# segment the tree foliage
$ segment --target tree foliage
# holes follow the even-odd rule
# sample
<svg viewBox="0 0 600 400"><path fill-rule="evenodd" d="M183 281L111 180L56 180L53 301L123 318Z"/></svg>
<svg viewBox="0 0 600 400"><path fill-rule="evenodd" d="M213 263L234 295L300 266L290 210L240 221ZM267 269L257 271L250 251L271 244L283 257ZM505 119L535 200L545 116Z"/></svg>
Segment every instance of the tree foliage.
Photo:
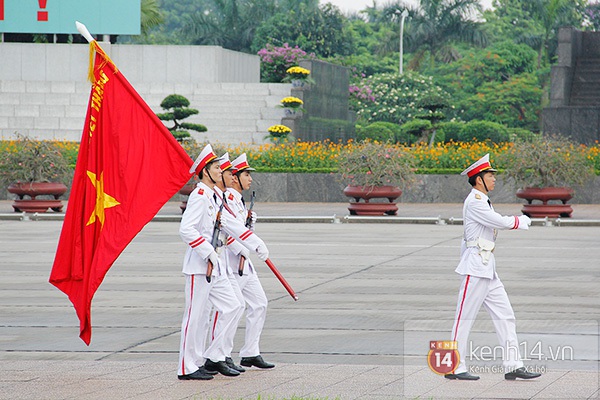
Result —
<svg viewBox="0 0 600 400"><path fill-rule="evenodd" d="M191 123L181 122L180 121L192 115L196 115L200 112L196 109L189 108L190 102L186 97L177 94L173 94L166 97L161 103L161 107L168 112L156 114L160 120L173 122L172 126L168 128L176 139L181 142L188 140L192 137L187 130L193 130L199 132L204 132L208 130L204 125Z"/></svg>
<svg viewBox="0 0 600 400"><path fill-rule="evenodd" d="M478 0L421 0L416 8L409 4L403 6L391 6L397 9L401 7L409 10L409 19L407 23L406 36L408 46L407 50L416 53L413 63L415 67L419 65L428 53L431 66L436 59L446 62L458 59L454 43L463 42L478 46L483 46L487 44L487 38L481 27L482 23L473 19L480 13L481 7ZM397 13L388 12L387 15L393 15L397 17Z"/></svg>
<svg viewBox="0 0 600 400"><path fill-rule="evenodd" d="M252 43L252 51L256 52L269 44L281 45L287 43L292 46L297 46L308 52L324 58L340 54L347 55L352 52L352 37L347 28L348 23L338 8L328 3L323 6L317 8L299 5L296 10L289 10L274 15L263 23L257 30Z"/></svg>

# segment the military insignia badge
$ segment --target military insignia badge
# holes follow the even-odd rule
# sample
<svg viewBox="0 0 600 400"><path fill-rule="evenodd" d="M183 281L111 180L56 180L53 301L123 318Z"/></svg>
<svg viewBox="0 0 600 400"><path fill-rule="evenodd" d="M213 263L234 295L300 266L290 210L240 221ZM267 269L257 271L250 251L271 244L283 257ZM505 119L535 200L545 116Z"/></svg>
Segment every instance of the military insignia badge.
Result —
<svg viewBox="0 0 600 400"><path fill-rule="evenodd" d="M228 197L230 201L233 201L234 200L234 196L230 193Z"/></svg>
<svg viewBox="0 0 600 400"><path fill-rule="evenodd" d="M203 188L199 188L198 193L198 194L202 195L204 194L204 190Z"/></svg>
<svg viewBox="0 0 600 400"><path fill-rule="evenodd" d="M482 195L476 194L475 193L475 198L479 200L481 200L482 197L480 196Z"/></svg>

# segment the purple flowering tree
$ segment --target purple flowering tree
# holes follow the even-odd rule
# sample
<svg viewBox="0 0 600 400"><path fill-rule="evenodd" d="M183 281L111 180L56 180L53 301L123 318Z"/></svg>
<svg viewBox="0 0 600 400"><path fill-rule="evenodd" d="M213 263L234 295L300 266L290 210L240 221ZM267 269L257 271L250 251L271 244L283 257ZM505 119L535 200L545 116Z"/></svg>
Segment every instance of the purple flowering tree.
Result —
<svg viewBox="0 0 600 400"><path fill-rule="evenodd" d="M279 47L269 44L257 53L261 60L261 81L266 82L272 82L279 83L285 78L287 69L292 66L298 65L299 61L307 59L314 59L315 57L314 53L308 54L297 46L291 48L286 42L283 46Z"/></svg>

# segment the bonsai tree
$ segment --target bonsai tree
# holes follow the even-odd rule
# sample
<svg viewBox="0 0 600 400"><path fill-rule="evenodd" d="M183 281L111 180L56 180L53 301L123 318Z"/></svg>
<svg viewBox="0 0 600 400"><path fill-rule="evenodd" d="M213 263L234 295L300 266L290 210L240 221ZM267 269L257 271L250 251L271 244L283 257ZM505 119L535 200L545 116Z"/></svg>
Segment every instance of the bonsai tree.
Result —
<svg viewBox="0 0 600 400"><path fill-rule="evenodd" d="M417 105L424 109L425 111L416 115L415 119L430 121L431 128L424 130L425 135L431 133L429 140L429 145L432 146L436 139L436 127L437 123L445 119L446 115L441 110L449 107L450 103L447 97L439 92L432 92L424 95L417 101Z"/></svg>
<svg viewBox="0 0 600 400"><path fill-rule="evenodd" d="M157 114L158 118L164 121L173 121L173 126L167 128L169 129L177 141L182 142L190 139L192 137L187 130L191 130L199 132L206 132L207 130L206 126L199 124L180 122L178 122L192 115L199 114L198 110L187 107L191 104L188 99L181 95L173 94L166 97L160 104L163 109L168 112Z"/></svg>
<svg viewBox="0 0 600 400"><path fill-rule="evenodd" d="M535 188L548 187L569 187L584 184L595 176L594 169L587 159L586 154L580 145L563 136L557 135L545 135L539 134L523 139L517 139L508 150L498 155L497 160L499 167L505 170L501 177L507 180L512 180L520 188L531 187Z"/></svg>

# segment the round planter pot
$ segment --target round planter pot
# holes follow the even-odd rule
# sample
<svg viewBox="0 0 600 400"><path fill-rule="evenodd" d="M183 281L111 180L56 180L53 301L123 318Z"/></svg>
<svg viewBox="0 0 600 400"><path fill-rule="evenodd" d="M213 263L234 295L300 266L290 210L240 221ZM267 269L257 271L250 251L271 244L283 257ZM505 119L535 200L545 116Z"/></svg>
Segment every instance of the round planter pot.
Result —
<svg viewBox="0 0 600 400"><path fill-rule="evenodd" d="M18 199L13 202L12 206L15 212L46 212L49 208L57 212L61 212L63 207L62 201L58 199L67 191L67 186L61 183L51 182L33 182L29 183L18 183L12 184L6 189L11 193L17 195ZM41 200L35 198L42 195L54 197L54 200L45 199ZM26 195L31 199L24 199Z"/></svg>
<svg viewBox="0 0 600 400"><path fill-rule="evenodd" d="M351 215L366 215L371 216L396 215L398 208L394 200L398 198L403 192L398 188L393 186L376 186L372 187L366 186L352 186L348 185L343 191L344 195L348 197L354 198L355 202L350 202L348 209ZM370 202L371 199L383 199L388 202ZM362 198L363 202L359 202Z"/></svg>
<svg viewBox="0 0 600 400"><path fill-rule="evenodd" d="M571 188L561 187L547 187L545 188L529 188L519 189L516 194L516 197L524 199L528 202L523 207L521 211L526 215L533 218L542 218L547 217L551 218L566 217L571 217L573 210L571 206L565 203L572 198L574 193ZM555 201L557 204L547 204L551 201ZM542 204L532 202L538 201Z"/></svg>
<svg viewBox="0 0 600 400"><path fill-rule="evenodd" d="M179 190L179 194L186 196L189 196L190 194L196 186L196 184L186 184L186 185L182 187L183 188ZM180 207L182 214L185 210L187 205L187 198L181 202Z"/></svg>

